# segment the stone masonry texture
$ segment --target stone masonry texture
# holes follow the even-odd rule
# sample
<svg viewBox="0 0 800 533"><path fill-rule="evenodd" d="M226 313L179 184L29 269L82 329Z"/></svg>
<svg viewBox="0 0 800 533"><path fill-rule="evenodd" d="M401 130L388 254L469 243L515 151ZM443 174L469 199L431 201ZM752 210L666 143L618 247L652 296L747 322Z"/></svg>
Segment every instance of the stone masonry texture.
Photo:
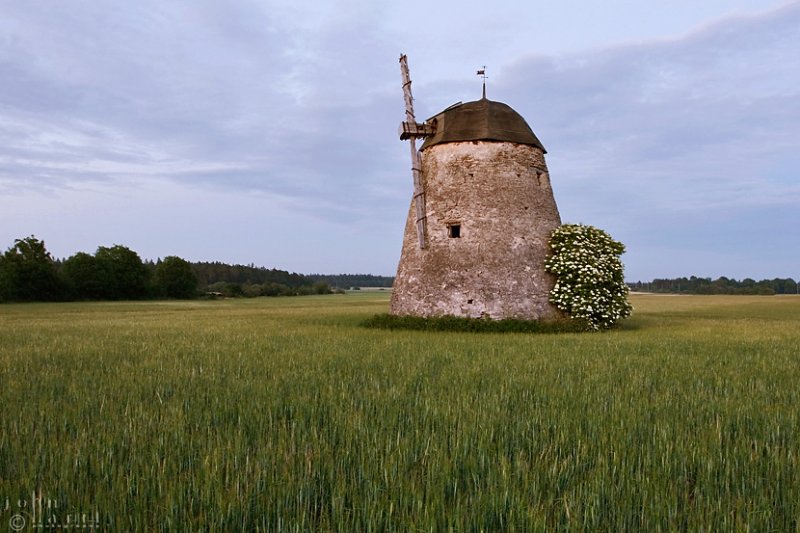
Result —
<svg viewBox="0 0 800 533"><path fill-rule="evenodd" d="M544 271L544 263L549 253L548 237L561 223L542 150L534 146L505 142L467 141L434 145L422 152L422 174L426 205L426 249L420 249L417 241L413 200L410 207L405 230L402 252L392 294L391 313L398 315L433 316L448 315L465 317L543 319L559 317L559 311L547 300L556 278ZM460 237L450 237L452 224L460 227Z"/></svg>

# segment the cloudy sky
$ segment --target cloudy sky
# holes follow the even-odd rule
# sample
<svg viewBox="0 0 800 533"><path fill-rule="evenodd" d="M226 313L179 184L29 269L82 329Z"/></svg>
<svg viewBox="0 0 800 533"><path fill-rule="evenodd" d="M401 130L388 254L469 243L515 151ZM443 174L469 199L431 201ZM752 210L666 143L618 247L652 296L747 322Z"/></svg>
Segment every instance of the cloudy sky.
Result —
<svg viewBox="0 0 800 533"><path fill-rule="evenodd" d="M454 102L479 99L481 88L475 69L487 64L489 98L507 103L524 116L547 148L551 179L563 221L598 225L626 244L626 277L630 280L686 275L767 278L800 276L800 2L775 0L624 0L383 2L355 0L305 2L266 0L121 1L0 0L0 248L10 247L15 239L35 233L57 258L120 243L151 259L175 254L188 259L262 265L300 272L395 274L411 189L407 146L395 137L403 112L398 56L408 53L418 117L429 117Z"/></svg>

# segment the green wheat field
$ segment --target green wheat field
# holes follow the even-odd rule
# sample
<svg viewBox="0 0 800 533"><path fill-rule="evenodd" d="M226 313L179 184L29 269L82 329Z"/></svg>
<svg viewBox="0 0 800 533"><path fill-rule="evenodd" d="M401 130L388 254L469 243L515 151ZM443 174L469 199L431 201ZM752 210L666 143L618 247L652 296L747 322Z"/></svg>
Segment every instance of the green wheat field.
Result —
<svg viewBox="0 0 800 533"><path fill-rule="evenodd" d="M0 528L33 530L38 522L83 524L109 531L582 531L799 531L800 522L800 297L633 295L634 314L620 329L604 333L538 334L492 334L374 330L360 326L365 319L388 309L388 294L370 293L308 297L177 302L33 304L0 306Z"/></svg>

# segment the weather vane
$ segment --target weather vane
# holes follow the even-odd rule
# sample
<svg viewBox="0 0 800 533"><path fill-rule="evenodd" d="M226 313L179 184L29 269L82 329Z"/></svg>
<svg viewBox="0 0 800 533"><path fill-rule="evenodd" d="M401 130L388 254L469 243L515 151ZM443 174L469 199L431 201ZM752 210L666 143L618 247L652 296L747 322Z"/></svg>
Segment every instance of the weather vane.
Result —
<svg viewBox="0 0 800 533"><path fill-rule="evenodd" d="M486 66L484 65L481 69L477 70L477 75L482 77L483 81L483 99L486 99Z"/></svg>

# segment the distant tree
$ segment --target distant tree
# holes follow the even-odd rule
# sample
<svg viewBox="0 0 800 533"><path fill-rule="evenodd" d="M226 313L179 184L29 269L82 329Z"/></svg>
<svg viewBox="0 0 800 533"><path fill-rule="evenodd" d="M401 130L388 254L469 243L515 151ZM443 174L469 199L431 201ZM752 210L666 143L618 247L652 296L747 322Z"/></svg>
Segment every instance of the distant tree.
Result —
<svg viewBox="0 0 800 533"><path fill-rule="evenodd" d="M21 301L52 301L64 299L66 291L66 285L59 275L55 262L46 248L44 242L32 235L23 239L16 239L14 245L7 250L0 258L0 300Z"/></svg>
<svg viewBox="0 0 800 533"><path fill-rule="evenodd" d="M61 268L63 273L73 289L75 296L79 299L105 299L108 295L108 288L111 283L107 269L102 269L95 257L85 252L79 252L65 260Z"/></svg>
<svg viewBox="0 0 800 533"><path fill-rule="evenodd" d="M197 290L197 278L190 263L179 257L175 256L169 256L156 263L153 278L154 286L158 295L170 298L186 299L195 297Z"/></svg>
<svg viewBox="0 0 800 533"><path fill-rule="evenodd" d="M772 281L772 286L777 294L798 294L798 285L793 278L789 278L783 279L777 278Z"/></svg>
<svg viewBox="0 0 800 533"><path fill-rule="evenodd" d="M228 297L240 297L244 295L242 285L237 283L231 283L229 282L224 284L223 294Z"/></svg>
<svg viewBox="0 0 800 533"><path fill-rule="evenodd" d="M148 297L148 289L150 272L137 253L122 245L115 245L111 247L99 247L94 255L106 285L104 289L105 297L112 300L127 299L142 299Z"/></svg>
<svg viewBox="0 0 800 533"><path fill-rule="evenodd" d="M312 288L315 294L330 294L331 292L330 285L326 282L322 281L318 281L312 285Z"/></svg>
<svg viewBox="0 0 800 533"><path fill-rule="evenodd" d="M242 289L242 295L249 298L262 296L262 286L259 284L255 284L245 283L241 285Z"/></svg>
<svg viewBox="0 0 800 533"><path fill-rule="evenodd" d="M241 284L222 281L218 281L207 286L206 291L210 292L221 293L225 298L239 297L243 296L243 290Z"/></svg>
<svg viewBox="0 0 800 533"><path fill-rule="evenodd" d="M287 288L287 287L278 283L272 282L268 282L261 285L261 295L266 296L277 296L281 295L282 291Z"/></svg>

